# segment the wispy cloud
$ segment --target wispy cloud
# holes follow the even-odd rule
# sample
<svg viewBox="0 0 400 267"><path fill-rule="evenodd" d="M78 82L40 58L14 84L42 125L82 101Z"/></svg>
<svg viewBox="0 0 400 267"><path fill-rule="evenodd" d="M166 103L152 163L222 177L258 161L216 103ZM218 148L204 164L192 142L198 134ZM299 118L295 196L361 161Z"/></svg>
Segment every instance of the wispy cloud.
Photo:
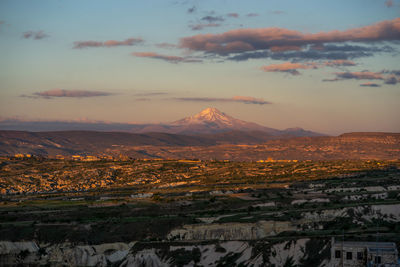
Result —
<svg viewBox="0 0 400 267"><path fill-rule="evenodd" d="M227 16L233 18L239 18L239 14L237 13L228 13Z"/></svg>
<svg viewBox="0 0 400 267"><path fill-rule="evenodd" d="M201 62L201 60L192 58L176 56L173 56L160 54L153 52L135 52L131 54L136 57L148 58L157 59L165 61L172 63L178 63L183 62L190 63Z"/></svg>
<svg viewBox="0 0 400 267"><path fill-rule="evenodd" d="M393 0L386 0L385 3L385 4L388 8L393 7Z"/></svg>
<svg viewBox="0 0 400 267"><path fill-rule="evenodd" d="M256 17L260 15L257 13L249 13L245 15L248 17Z"/></svg>
<svg viewBox="0 0 400 267"><path fill-rule="evenodd" d="M204 28L213 27L218 27L222 25L218 23L208 23L206 24L199 24L189 25L190 29L194 31L199 30L203 30Z"/></svg>
<svg viewBox="0 0 400 267"><path fill-rule="evenodd" d="M24 37L22 38L29 39L40 40L45 38L50 36L42 31L26 31L28 32L24 32L22 36Z"/></svg>
<svg viewBox="0 0 400 267"><path fill-rule="evenodd" d="M384 78L382 74L378 72L363 71L361 72L339 72L335 73L337 79L352 79L363 80L361 79L370 80L380 80L384 79Z"/></svg>
<svg viewBox="0 0 400 267"><path fill-rule="evenodd" d="M383 80L385 84L391 85L395 85L400 82L400 76L397 70L390 71L388 70L382 70L384 71L376 72L367 71L355 72L338 72L334 73L336 77L332 79L325 79L322 81L337 81L350 79L359 80Z"/></svg>
<svg viewBox="0 0 400 267"><path fill-rule="evenodd" d="M5 22L7 21L1 20L0 21L0 29L1 31L3 27L5 26L9 26L11 25Z"/></svg>
<svg viewBox="0 0 400 267"><path fill-rule="evenodd" d="M83 98L90 97L107 96L112 95L112 93L99 91L77 90L54 89L40 92L36 92L31 95L21 95L21 97L36 98L44 98L48 99L53 98L60 98L64 97L75 98Z"/></svg>
<svg viewBox="0 0 400 267"><path fill-rule="evenodd" d="M136 93L135 96L155 96L166 95L169 93L165 92L144 92L142 93Z"/></svg>
<svg viewBox="0 0 400 267"><path fill-rule="evenodd" d="M219 34L203 34L182 38L180 42L181 47L193 51L198 51L225 56L229 54L251 52L269 49L280 46L292 47L305 47L311 45L320 45L332 43L359 42L369 43L383 41L396 41L400 40L400 18L383 21L367 26L345 30L344 31L336 30L327 32L313 33L303 33L299 31L282 28L237 29Z"/></svg>
<svg viewBox="0 0 400 267"><path fill-rule="evenodd" d="M350 66L354 66L357 64L352 61L346 60L329 60L331 61L319 62L305 62L301 63L297 62L286 62L278 64L273 64L265 66L262 66L261 69L262 70L266 72L284 72L289 73L293 75L298 75L301 73L297 70L300 69L316 69L326 67L335 67ZM337 78L341 78L339 73L336 73L337 77ZM351 72L347 72L345 73L349 73Z"/></svg>
<svg viewBox="0 0 400 267"><path fill-rule="evenodd" d="M137 98L134 100L138 101L142 101L140 102L145 101L151 101L151 99L149 98Z"/></svg>
<svg viewBox="0 0 400 267"><path fill-rule="evenodd" d="M298 70L299 69L315 69L319 66L315 63L310 63L312 62L306 63L298 63L284 62L286 63L277 64L273 64L266 66L262 66L261 69L265 72L284 72L289 73L293 75L298 75L300 74Z"/></svg>
<svg viewBox="0 0 400 267"><path fill-rule="evenodd" d="M394 75L389 75L391 76L386 77L384 81L386 83L384 84L395 85L400 82L400 78L399 78Z"/></svg>
<svg viewBox="0 0 400 267"><path fill-rule="evenodd" d="M187 13L191 14L192 13L196 12L197 9L196 6L193 6L187 9Z"/></svg>
<svg viewBox="0 0 400 267"><path fill-rule="evenodd" d="M207 15L209 16L205 16L200 19L203 21L207 21L208 23L223 22L225 19L221 16L215 16Z"/></svg>
<svg viewBox="0 0 400 267"><path fill-rule="evenodd" d="M320 44L318 45L309 45L304 48L300 46L273 46L269 49L245 52L236 54L227 58L228 60L241 61L252 59L269 58L276 60L306 61L311 60L347 60L364 57L368 57L372 56L376 53L392 53L396 51L395 49L387 45L383 46L376 46L354 45L344 44L340 45L336 44L335 45L331 44L327 45Z"/></svg>
<svg viewBox="0 0 400 267"><path fill-rule="evenodd" d="M169 49L173 48L177 48L178 46L175 44L163 42L164 43L160 43L156 44L157 47L162 48Z"/></svg>
<svg viewBox="0 0 400 267"><path fill-rule="evenodd" d="M94 47L107 47L126 46L132 46L143 42L143 39L139 38L129 38L127 39L122 41L110 40L102 42L100 41L90 41L92 40L86 41L78 41L74 42L74 44L73 48L76 49L80 49Z"/></svg>
<svg viewBox="0 0 400 267"><path fill-rule="evenodd" d="M343 66L354 66L357 64L353 61L347 60L338 59L340 60L335 60L327 61L323 63L326 66L334 67Z"/></svg>
<svg viewBox="0 0 400 267"><path fill-rule="evenodd" d="M381 85L376 83L368 82L366 83L359 84L361 85L359 86L366 87L380 87Z"/></svg>
<svg viewBox="0 0 400 267"><path fill-rule="evenodd" d="M221 98L201 97L188 97L174 98L172 99L180 101L197 102L232 102L248 104L253 104L262 105L271 104L271 102L269 102L261 98L257 98L246 96L235 96L231 98Z"/></svg>

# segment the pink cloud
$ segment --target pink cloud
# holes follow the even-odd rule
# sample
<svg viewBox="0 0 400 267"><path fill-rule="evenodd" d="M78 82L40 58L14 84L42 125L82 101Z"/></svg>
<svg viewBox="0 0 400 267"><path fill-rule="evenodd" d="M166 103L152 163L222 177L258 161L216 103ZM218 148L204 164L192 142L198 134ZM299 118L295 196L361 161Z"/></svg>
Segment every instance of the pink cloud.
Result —
<svg viewBox="0 0 400 267"><path fill-rule="evenodd" d="M356 63L350 60L330 60L332 61L327 61L323 63L326 66L334 67L343 66L355 66L356 64Z"/></svg>
<svg viewBox="0 0 400 267"><path fill-rule="evenodd" d="M78 90L73 90L57 89L54 89L50 90L33 93L33 95L31 96L21 95L24 97L28 97L32 98L39 97L45 98L62 97L80 98L87 97L105 96L112 95L111 93L107 92L96 91Z"/></svg>
<svg viewBox="0 0 400 267"><path fill-rule="evenodd" d="M100 41L78 41L74 42L74 49L79 49L93 47L107 47L126 46L132 46L143 42L143 39L139 38L129 38L123 41L110 40L102 42Z"/></svg>
<svg viewBox="0 0 400 267"><path fill-rule="evenodd" d="M273 52L277 52L294 51L300 51L302 49L301 46L296 46L292 45L290 46L274 46L270 47L270 50Z"/></svg>
<svg viewBox="0 0 400 267"><path fill-rule="evenodd" d="M261 98L257 98L246 96L235 96L231 98L223 98L203 97L188 97L174 98L172 99L181 101L198 102L229 102L249 104L255 104L260 105L271 104L271 102L269 102Z"/></svg>
<svg viewBox="0 0 400 267"><path fill-rule="evenodd" d="M375 83L369 82L365 83L360 84L360 86L365 87L380 87L381 85Z"/></svg>
<svg viewBox="0 0 400 267"><path fill-rule="evenodd" d="M159 43L155 45L158 47L168 49L173 48L177 48L177 46L178 45L174 44L163 42L164 43Z"/></svg>
<svg viewBox="0 0 400 267"><path fill-rule="evenodd" d="M153 52L135 52L131 54L137 57L150 58L163 60L171 63L188 62L200 62L200 60L187 58L178 56L174 56L164 55Z"/></svg>
<svg viewBox="0 0 400 267"><path fill-rule="evenodd" d="M384 79L383 75L382 74L378 72L363 71L361 72L341 72L335 73L338 79L356 79L375 80L380 80Z"/></svg>
<svg viewBox="0 0 400 267"><path fill-rule="evenodd" d="M220 34L201 34L183 38L180 41L180 47L195 51L201 51L209 53L213 53L222 55L232 53L245 52L281 46L294 46L296 47L308 45L316 45L326 43L337 43L350 41L359 42L391 41L400 40L400 18L383 21L371 25L342 31L336 30L327 32L311 33L303 33L298 31L282 28L237 29ZM231 44L238 42L242 44L240 48L235 49L231 49Z"/></svg>
<svg viewBox="0 0 400 267"><path fill-rule="evenodd" d="M238 18L239 16L239 14L237 13L228 13L227 16L229 17Z"/></svg>
<svg viewBox="0 0 400 267"><path fill-rule="evenodd" d="M367 71L355 72L339 72L333 73L337 76L336 77L332 79L325 79L322 81L336 81L349 79L362 80L384 80L384 83L390 85L395 85L400 82L400 72L399 74L397 70L389 71L391 70L382 70L384 71L376 72ZM371 84L373 83L365 83L359 86L363 86L378 87Z"/></svg>
<svg viewBox="0 0 400 267"><path fill-rule="evenodd" d="M30 31L23 33L23 37L26 39L30 39L31 38L35 40L39 40L47 37L50 36L46 34L42 31Z"/></svg>
<svg viewBox="0 0 400 267"><path fill-rule="evenodd" d="M389 8L393 6L393 0L386 0L385 3L385 5Z"/></svg>
<svg viewBox="0 0 400 267"><path fill-rule="evenodd" d="M265 100L261 98L257 98L246 96L236 96L232 97L232 100L238 102L242 102L248 104L257 104L262 105L267 104L271 104L270 102L266 101Z"/></svg>
<svg viewBox="0 0 400 267"><path fill-rule="evenodd" d="M301 69L314 69L318 68L318 64L314 63L298 63L284 62L286 63L267 65L269 66L262 66L261 69L262 70L266 72L285 72L289 73L293 75L297 75L301 74L296 70Z"/></svg>

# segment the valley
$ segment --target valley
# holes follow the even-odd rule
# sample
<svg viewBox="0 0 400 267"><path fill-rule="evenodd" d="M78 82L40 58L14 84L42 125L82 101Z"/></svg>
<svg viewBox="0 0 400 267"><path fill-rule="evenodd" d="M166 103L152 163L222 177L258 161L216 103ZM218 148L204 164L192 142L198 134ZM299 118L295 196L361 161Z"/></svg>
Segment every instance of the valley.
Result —
<svg viewBox="0 0 400 267"><path fill-rule="evenodd" d="M35 158L25 159L1 158L2 190L0 209L0 233L3 239L0 243L0 263L5 264L27 264L31 263L100 266L114 265L121 266L141 265L148 266L209 266L239 265L248 266L281 266L291 263L297 266L330 266L331 240L371 241L382 240L400 244L398 222L400 218L400 162L396 160L365 160L246 162L176 160L153 160L97 161L89 162Z"/></svg>

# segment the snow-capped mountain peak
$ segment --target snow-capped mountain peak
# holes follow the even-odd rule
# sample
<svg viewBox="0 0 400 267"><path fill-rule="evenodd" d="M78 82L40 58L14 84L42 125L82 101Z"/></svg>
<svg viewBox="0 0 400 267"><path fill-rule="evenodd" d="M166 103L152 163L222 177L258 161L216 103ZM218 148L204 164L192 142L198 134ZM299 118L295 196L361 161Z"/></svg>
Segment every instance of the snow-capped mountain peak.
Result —
<svg viewBox="0 0 400 267"><path fill-rule="evenodd" d="M241 121L230 116L222 112L215 108L206 108L197 114L174 122L173 124L176 125L200 124L205 124L214 123L219 125L232 126L235 124L240 123Z"/></svg>

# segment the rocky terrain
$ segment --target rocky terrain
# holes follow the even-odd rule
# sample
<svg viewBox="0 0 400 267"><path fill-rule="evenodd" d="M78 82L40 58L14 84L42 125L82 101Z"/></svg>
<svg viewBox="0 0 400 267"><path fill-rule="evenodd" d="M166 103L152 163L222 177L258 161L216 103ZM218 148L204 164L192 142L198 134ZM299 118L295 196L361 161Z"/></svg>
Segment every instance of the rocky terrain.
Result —
<svg viewBox="0 0 400 267"><path fill-rule="evenodd" d="M319 260L310 252L309 247L318 245L313 249L320 249L322 256L326 256L329 246L329 242L321 240L304 238L290 241L270 242L262 243L258 242L238 241L216 242L200 244L186 243L153 244L152 246L134 243L110 243L95 245L81 245L75 246L69 242L55 245L43 244L38 244L34 242L0 242L0 264L4 265L17 264L86 266L150 266L154 267L171 266L263 266L267 265L282 266L289 263L305 266L308 262L323 264L330 262L326 260Z"/></svg>
<svg viewBox="0 0 400 267"><path fill-rule="evenodd" d="M354 241L380 241L400 243L400 161L363 161L243 162L164 160L118 161L79 161L27 158L3 158L0 164L3 189L0 201L0 265L101 266L330 266L331 239Z"/></svg>
<svg viewBox="0 0 400 267"><path fill-rule="evenodd" d="M0 131L0 155L29 154L55 157L57 155L69 156L74 155L89 155L111 157L117 157L122 154L133 158L142 159L160 158L165 159L186 159L251 161L266 160L270 158L278 160L326 160L349 159L400 159L400 134L394 133L349 133L334 137L323 136L317 137L287 137L272 136L263 132L230 132L218 134L193 136L159 133L138 134L107 132L81 132L77 131L59 132L26 132Z"/></svg>

